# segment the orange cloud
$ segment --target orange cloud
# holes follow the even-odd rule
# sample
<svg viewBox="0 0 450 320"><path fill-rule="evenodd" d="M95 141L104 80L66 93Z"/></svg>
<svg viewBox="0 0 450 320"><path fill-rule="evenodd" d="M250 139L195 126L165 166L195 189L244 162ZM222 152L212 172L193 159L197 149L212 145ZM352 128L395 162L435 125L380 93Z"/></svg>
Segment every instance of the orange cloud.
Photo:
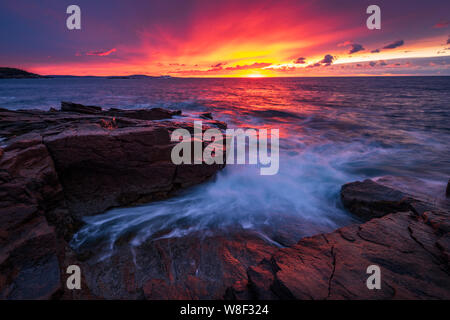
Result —
<svg viewBox="0 0 450 320"><path fill-rule="evenodd" d="M112 53L117 51L116 48L113 48L107 51L99 51L91 52L87 52L86 55L91 56L107 56L111 54Z"/></svg>

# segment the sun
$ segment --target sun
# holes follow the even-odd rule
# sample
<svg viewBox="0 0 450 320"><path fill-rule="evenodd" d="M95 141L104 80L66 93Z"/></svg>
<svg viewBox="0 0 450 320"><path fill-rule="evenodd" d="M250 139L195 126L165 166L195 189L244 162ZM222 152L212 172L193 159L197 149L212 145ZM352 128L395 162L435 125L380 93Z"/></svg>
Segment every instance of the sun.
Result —
<svg viewBox="0 0 450 320"><path fill-rule="evenodd" d="M260 78L265 77L264 75L255 73L251 73L253 74L246 75L245 77L252 78Z"/></svg>
<svg viewBox="0 0 450 320"><path fill-rule="evenodd" d="M256 70L255 69L252 69L248 70L243 70L239 72L232 75L233 77L248 78L259 78L272 77L273 75L273 71L264 69L260 69Z"/></svg>
<svg viewBox="0 0 450 320"><path fill-rule="evenodd" d="M261 78L269 76L270 75L266 72L258 70L259 71L253 70L248 70L248 71L241 73L239 76L247 78Z"/></svg>

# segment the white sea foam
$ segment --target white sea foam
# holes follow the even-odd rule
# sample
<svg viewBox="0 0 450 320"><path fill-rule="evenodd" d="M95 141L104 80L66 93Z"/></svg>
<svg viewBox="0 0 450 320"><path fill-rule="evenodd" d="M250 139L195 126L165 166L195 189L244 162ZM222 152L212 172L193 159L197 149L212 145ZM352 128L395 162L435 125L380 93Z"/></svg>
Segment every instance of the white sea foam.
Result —
<svg viewBox="0 0 450 320"><path fill-rule="evenodd" d="M339 205L339 192L341 184L356 179L353 175L343 173L341 167L351 161L362 158L367 153L362 146L355 153L339 146L330 144L319 147L315 146L294 156L285 155L281 158L280 173L274 176L260 176L257 166L230 166L218 174L215 180L187 191L175 198L132 208L113 209L103 214L85 218L86 225L75 235L71 243L74 248L82 248L95 243L99 238L108 243L104 248L112 249L119 238L132 234L130 245L138 245L150 238L162 238L181 237L191 233L201 231L204 235L214 233L214 230L224 230L228 228L239 228L256 231L265 239L272 241L266 231L272 228L285 228L289 223L289 219L305 222L305 229L298 229L297 238L313 234L319 230L331 230L354 221ZM272 222L282 215L286 220L284 226ZM271 235L278 230L271 230Z"/></svg>
<svg viewBox="0 0 450 320"><path fill-rule="evenodd" d="M5 137L1 137L0 135L0 148L4 148L8 145L6 143L6 139Z"/></svg>

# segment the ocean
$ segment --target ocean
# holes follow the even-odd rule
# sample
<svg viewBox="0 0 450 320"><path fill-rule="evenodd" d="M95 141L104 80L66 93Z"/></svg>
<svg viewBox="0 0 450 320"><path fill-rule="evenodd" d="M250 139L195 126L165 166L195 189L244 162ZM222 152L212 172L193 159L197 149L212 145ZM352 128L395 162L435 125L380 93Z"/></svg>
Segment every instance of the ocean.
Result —
<svg viewBox="0 0 450 320"><path fill-rule="evenodd" d="M439 197L436 190L444 190L450 175L450 77L353 77L349 78L295 78L159 79L68 78L0 80L0 107L10 109L40 109L59 108L61 101L120 108L143 108L162 107L193 115L210 111L215 119L227 122L229 128L275 128L280 130L280 166L278 174L271 176L261 176L256 165L230 165L209 182L182 192L174 198L130 208L113 209L102 214L85 218L86 225L75 235L71 243L75 249L102 241L105 252L112 249L116 240L128 234L130 245L137 245L168 230L163 237L178 237L194 232L206 235L229 228L240 228L257 232L265 239L279 246L289 245L303 237L329 231L358 221L341 206L339 194L342 183L385 176L402 176L406 185L434 197Z"/></svg>

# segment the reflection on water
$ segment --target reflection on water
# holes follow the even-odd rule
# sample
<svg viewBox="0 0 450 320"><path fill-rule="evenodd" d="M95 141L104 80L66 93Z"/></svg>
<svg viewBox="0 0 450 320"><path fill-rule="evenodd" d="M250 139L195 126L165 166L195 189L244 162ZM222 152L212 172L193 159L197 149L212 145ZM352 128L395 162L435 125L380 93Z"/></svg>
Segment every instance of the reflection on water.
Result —
<svg viewBox="0 0 450 320"><path fill-rule="evenodd" d="M151 237L169 237L182 235L193 230L201 230L206 234L216 229L233 227L257 230L273 239L275 233L287 230L290 224L298 226L293 232L289 231L293 239L332 229L353 222L352 218L340 207L339 192L341 183L384 175L412 176L443 186L450 175L450 77L406 77L402 78L296 78L274 79L160 79L135 80L75 79L1 80L0 85L0 107L14 108L47 108L59 105L61 100L112 107L130 108L143 107L162 107L181 110L188 115L208 111L217 119L226 121L230 128L280 128L280 172L274 176L260 176L256 166L229 166L213 181L184 192L175 198L134 208L114 209L104 214L86 218L86 225L74 238L72 244L76 247L103 241L106 247L112 246L116 240L126 236L133 245Z"/></svg>

